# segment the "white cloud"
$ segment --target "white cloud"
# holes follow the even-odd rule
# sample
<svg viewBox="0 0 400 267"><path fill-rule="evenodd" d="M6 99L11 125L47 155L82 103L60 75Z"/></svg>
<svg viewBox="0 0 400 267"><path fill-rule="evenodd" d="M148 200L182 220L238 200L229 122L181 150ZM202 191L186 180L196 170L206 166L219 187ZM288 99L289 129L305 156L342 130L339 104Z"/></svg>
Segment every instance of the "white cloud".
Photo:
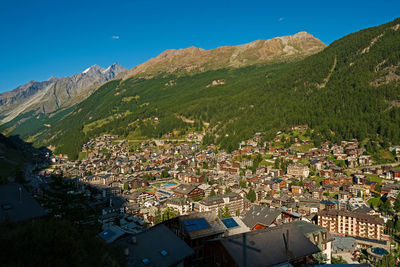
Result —
<svg viewBox="0 0 400 267"><path fill-rule="evenodd" d="M112 39L120 39L120 36L116 35L112 36Z"/></svg>

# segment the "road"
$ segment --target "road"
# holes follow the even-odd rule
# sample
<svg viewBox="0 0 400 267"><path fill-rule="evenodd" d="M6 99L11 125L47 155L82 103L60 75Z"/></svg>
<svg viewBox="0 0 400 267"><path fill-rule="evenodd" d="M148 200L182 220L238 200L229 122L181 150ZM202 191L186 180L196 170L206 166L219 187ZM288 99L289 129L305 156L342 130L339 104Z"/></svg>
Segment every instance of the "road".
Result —
<svg viewBox="0 0 400 267"><path fill-rule="evenodd" d="M38 188L40 184L47 183L47 181L40 178L37 174L33 173L33 170L36 169L41 169L46 166L39 166L32 164L28 164L25 169L25 171L24 175L25 179L28 183L28 184L34 188Z"/></svg>
<svg viewBox="0 0 400 267"><path fill-rule="evenodd" d="M350 168L345 170L348 171L353 172L359 170L360 170L364 168L375 168L385 166L389 166L393 167L398 166L400 165L400 163L398 162L394 163L390 163L374 165L366 166L359 166L355 168Z"/></svg>

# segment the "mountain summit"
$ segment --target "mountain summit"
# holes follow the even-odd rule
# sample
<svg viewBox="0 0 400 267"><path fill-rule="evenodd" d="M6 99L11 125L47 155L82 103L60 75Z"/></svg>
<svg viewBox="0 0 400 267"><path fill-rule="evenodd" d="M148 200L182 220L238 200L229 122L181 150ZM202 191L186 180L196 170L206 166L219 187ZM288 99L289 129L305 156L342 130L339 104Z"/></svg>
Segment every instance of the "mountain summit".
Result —
<svg viewBox="0 0 400 267"><path fill-rule="evenodd" d="M308 56L316 53L324 49L326 45L310 34L306 32L300 32L290 36L284 36L266 40L257 40L250 43L234 46L224 46L209 50L205 50L201 48L191 47L184 49L170 49L166 50L154 58L152 58L146 62L133 68L129 76L138 75L150 76L162 73L191 72L200 72L230 67L241 67L261 63L277 61L287 61Z"/></svg>
<svg viewBox="0 0 400 267"><path fill-rule="evenodd" d="M68 107L77 103L89 96L95 90L97 86L116 77L120 73L129 70L116 63L114 63L106 69L96 65L91 66L82 72L69 77L59 78L52 76L46 81L40 82L32 81L24 85L22 85L11 91L0 94L0 117L2 123L8 122L23 113L34 111L34 114L42 113L47 114L63 107Z"/></svg>
<svg viewBox="0 0 400 267"><path fill-rule="evenodd" d="M83 71L82 74L86 74L99 72L103 72L105 69L101 67L96 64L92 66L91 66Z"/></svg>

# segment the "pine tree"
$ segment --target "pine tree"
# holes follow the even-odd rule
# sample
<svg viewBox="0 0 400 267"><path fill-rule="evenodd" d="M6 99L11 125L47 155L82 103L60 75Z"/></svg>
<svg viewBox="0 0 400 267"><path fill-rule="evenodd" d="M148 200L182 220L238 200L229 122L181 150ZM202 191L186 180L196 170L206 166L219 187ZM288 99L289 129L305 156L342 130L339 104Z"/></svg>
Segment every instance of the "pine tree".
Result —
<svg viewBox="0 0 400 267"><path fill-rule="evenodd" d="M237 217L240 216L240 210L238 208L235 213L235 214Z"/></svg>
<svg viewBox="0 0 400 267"><path fill-rule="evenodd" d="M128 183L124 183L123 186L123 190L126 190L124 191L129 190L129 184Z"/></svg>
<svg viewBox="0 0 400 267"><path fill-rule="evenodd" d="M248 200L252 202L253 203L256 199L256 195L255 191L251 188L247 194L246 196Z"/></svg>
<svg viewBox="0 0 400 267"><path fill-rule="evenodd" d="M379 207L379 210L384 213L387 213L391 211L392 210L392 206L389 200L387 199L381 203Z"/></svg>
<svg viewBox="0 0 400 267"><path fill-rule="evenodd" d="M279 169L280 163L278 158L276 158L274 164L274 169Z"/></svg>
<svg viewBox="0 0 400 267"><path fill-rule="evenodd" d="M395 230L398 232L400 232L400 220L397 220L396 224L395 225Z"/></svg>
<svg viewBox="0 0 400 267"><path fill-rule="evenodd" d="M400 212L400 194L398 194L394 203L394 209L396 212Z"/></svg>
<svg viewBox="0 0 400 267"><path fill-rule="evenodd" d="M232 217L229 210L228 206L225 206L222 211L221 214L221 218L228 218Z"/></svg>
<svg viewBox="0 0 400 267"><path fill-rule="evenodd" d="M216 193L214 189L215 188L212 188L209 195L211 197L216 195Z"/></svg>

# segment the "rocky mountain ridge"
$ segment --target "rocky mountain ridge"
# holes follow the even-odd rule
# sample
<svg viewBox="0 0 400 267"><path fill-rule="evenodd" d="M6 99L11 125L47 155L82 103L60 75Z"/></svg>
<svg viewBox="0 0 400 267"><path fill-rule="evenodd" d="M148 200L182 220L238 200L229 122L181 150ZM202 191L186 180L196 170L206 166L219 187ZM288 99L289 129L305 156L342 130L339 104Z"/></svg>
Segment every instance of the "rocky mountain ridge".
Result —
<svg viewBox="0 0 400 267"><path fill-rule="evenodd" d="M30 111L47 114L63 107L67 107L75 104L86 98L95 90L97 86L112 79L121 73L129 70L116 63L106 69L96 65L90 67L81 73L76 74L70 77L58 78L52 76L46 81L41 82L33 81L26 84L22 85L11 91L0 94L0 115L1 123L9 122L20 114Z"/></svg>
<svg viewBox="0 0 400 267"><path fill-rule="evenodd" d="M198 48L193 46L185 49L170 49L166 50L157 56L133 68L127 77L134 76L141 76L150 77L161 73L200 72L230 67L242 67L255 64L277 61L286 61L307 56L318 52L324 49L326 45L310 34L306 32L300 32L293 35L278 37L266 40L258 40L245 44L234 46L224 46L209 50Z"/></svg>

